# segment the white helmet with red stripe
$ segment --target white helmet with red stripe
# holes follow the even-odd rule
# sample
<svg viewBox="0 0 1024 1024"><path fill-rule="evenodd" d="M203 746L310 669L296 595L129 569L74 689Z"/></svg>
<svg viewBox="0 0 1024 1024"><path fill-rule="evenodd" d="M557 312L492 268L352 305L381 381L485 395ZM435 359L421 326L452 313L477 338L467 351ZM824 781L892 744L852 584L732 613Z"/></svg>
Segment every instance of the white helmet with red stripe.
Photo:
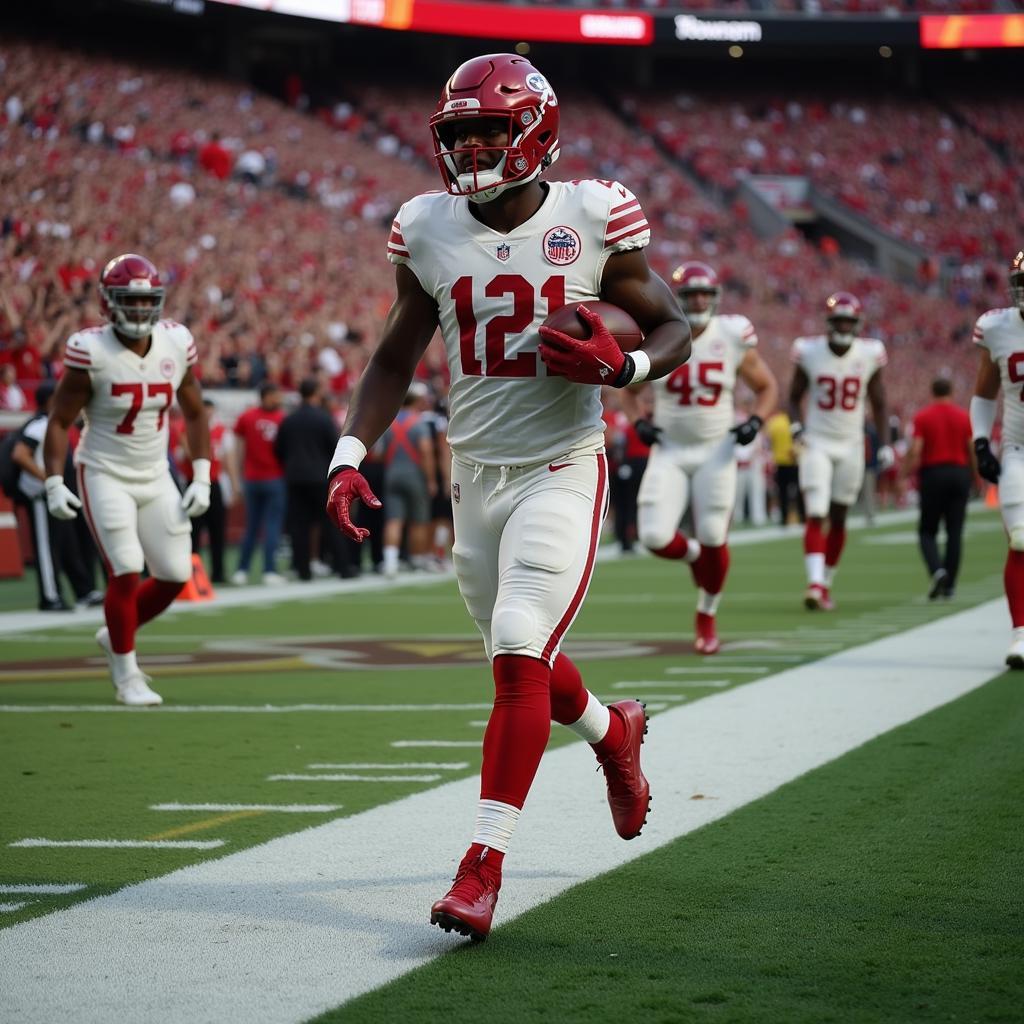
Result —
<svg viewBox="0 0 1024 1024"><path fill-rule="evenodd" d="M857 337L863 311L861 301L850 292L838 291L829 296L826 302L826 317L829 341L837 347L848 348ZM840 330L840 323L844 329Z"/></svg>
<svg viewBox="0 0 1024 1024"><path fill-rule="evenodd" d="M99 290L101 309L118 333L136 340L148 336L160 319L164 305L165 291L157 269L151 261L140 255L128 253L116 257L108 262L100 276Z"/></svg>
<svg viewBox="0 0 1024 1024"><path fill-rule="evenodd" d="M1013 302L1017 309L1024 313L1024 250L1020 250L1012 261L1009 275L1010 291Z"/></svg>
<svg viewBox="0 0 1024 1024"><path fill-rule="evenodd" d="M716 272L711 266L701 261L686 261L672 272L672 280L684 314L691 327L702 327L707 325L716 313L721 293L720 281Z"/></svg>
<svg viewBox="0 0 1024 1024"><path fill-rule="evenodd" d="M459 67L444 86L436 110L429 123L433 138L436 161L447 191L452 195L465 196L476 202L489 202L509 187L527 183L558 158L559 109L556 96L544 76L525 58L512 54L491 54L472 59ZM504 136L502 145L455 147L459 125L467 120L500 122Z"/></svg>

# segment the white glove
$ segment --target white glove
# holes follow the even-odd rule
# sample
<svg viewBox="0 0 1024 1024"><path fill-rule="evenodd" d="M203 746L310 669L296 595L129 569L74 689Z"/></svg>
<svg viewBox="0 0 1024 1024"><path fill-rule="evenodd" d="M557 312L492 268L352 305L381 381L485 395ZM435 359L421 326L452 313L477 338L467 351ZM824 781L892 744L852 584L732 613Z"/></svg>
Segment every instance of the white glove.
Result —
<svg viewBox="0 0 1024 1024"><path fill-rule="evenodd" d="M77 510L81 508L81 500L65 485L62 475L53 475L46 478L44 485L48 510L54 518L62 520L74 520L77 516Z"/></svg>
<svg viewBox="0 0 1024 1024"><path fill-rule="evenodd" d="M889 445L881 445L877 452L878 471L883 472L894 466L896 459L894 449Z"/></svg>
<svg viewBox="0 0 1024 1024"><path fill-rule="evenodd" d="M200 516L206 512L210 505L210 494L211 490L210 475L210 459L197 459L192 462L193 479L184 492L181 503L184 511L191 519Z"/></svg>

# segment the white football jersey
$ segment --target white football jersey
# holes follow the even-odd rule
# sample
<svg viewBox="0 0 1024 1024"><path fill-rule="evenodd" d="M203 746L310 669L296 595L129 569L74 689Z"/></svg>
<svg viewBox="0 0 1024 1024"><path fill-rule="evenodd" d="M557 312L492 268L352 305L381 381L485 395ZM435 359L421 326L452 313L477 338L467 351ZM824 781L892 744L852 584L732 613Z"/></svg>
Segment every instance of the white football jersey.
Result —
<svg viewBox="0 0 1024 1024"><path fill-rule="evenodd" d="M653 422L663 430L663 438L679 445L693 445L721 439L734 426L734 395L738 369L748 350L757 345L757 336L750 319L741 315L718 315L713 317L700 335L693 341L689 360L666 377L652 381L655 402Z"/></svg>
<svg viewBox="0 0 1024 1024"><path fill-rule="evenodd" d="M449 445L460 458L483 465L518 465L544 461L587 445L599 450L604 440L599 388L548 375L538 353L540 323L562 305L598 298L604 266L611 253L647 246L651 233L637 198L618 182L584 180L573 182L549 182L545 201L530 219L506 235L486 227L471 215L469 200L444 193L421 194L403 205L394 223L387 249L390 262L408 265L424 290L436 300L451 373Z"/></svg>
<svg viewBox="0 0 1024 1024"><path fill-rule="evenodd" d="M1003 393L1003 442L1024 447L1024 317L1016 307L986 311L977 321L973 336L974 342L988 350L992 361L998 365Z"/></svg>
<svg viewBox="0 0 1024 1024"><path fill-rule="evenodd" d="M167 471L168 443L167 414L187 370L198 362L195 344L189 329L175 322L164 319L153 328L149 351L140 358L117 339L110 324L78 332L68 339L64 360L65 367L88 371L93 393L84 410L86 425L75 453L75 463L95 468L132 482L147 482Z"/></svg>
<svg viewBox="0 0 1024 1024"><path fill-rule="evenodd" d="M865 412L865 400L869 382L876 372L887 363L886 351L882 340L870 338L856 338L843 355L837 355L831 348L825 335L795 339L792 349L793 362L803 370L810 382L805 427L808 438L841 443L863 443Z"/></svg>

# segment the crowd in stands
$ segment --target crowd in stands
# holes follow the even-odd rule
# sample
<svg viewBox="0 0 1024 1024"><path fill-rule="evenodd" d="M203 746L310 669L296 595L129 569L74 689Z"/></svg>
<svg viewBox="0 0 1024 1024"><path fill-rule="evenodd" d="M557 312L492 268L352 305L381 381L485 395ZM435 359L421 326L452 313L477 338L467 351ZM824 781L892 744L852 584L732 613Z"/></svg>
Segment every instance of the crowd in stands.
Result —
<svg viewBox="0 0 1024 1024"><path fill-rule="evenodd" d="M657 11L737 12L799 14L814 17L831 14L852 15L889 16L935 13L987 13L998 9L997 0L527 0L535 6L554 6L605 7L615 9ZM506 0L519 4L523 0ZM1014 6L1019 6L1019 0L1013 0Z"/></svg>

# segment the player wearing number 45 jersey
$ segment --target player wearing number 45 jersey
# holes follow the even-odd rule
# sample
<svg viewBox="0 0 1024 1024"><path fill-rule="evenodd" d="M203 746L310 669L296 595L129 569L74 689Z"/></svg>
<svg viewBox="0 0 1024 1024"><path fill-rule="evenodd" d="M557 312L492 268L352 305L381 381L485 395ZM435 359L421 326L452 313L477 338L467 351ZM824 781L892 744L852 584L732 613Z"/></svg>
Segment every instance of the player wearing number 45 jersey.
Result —
<svg viewBox="0 0 1024 1024"><path fill-rule="evenodd" d="M865 472L865 394L870 402L878 437L884 442L888 428L881 372L888 359L881 340L857 336L863 313L859 299L847 292L836 292L826 300L826 334L796 339L791 352L795 366L789 398L789 410L794 438L800 444L799 481L806 508L804 548L808 584L803 603L810 610L832 610L831 587L845 542L847 512L860 492ZM879 468L884 470L894 463L893 449L883 442L878 451ZM806 422L801 424L801 406L807 397ZM830 520L828 533L823 532L825 516Z"/></svg>
<svg viewBox="0 0 1024 1024"><path fill-rule="evenodd" d="M736 495L737 474L735 444L748 445L755 440L762 424L776 407L778 390L774 376L756 351L757 337L754 327L745 316L717 314L720 286L715 270L701 261L689 261L673 271L673 279L682 309L693 333L691 359L668 376L651 384L655 401L653 422L638 419L635 426L642 439L653 445L638 497L638 530L641 542L659 557L687 560L699 592L695 624L695 648L699 654L711 655L720 650L715 618L729 566L728 530ZM734 391L740 380L756 394L753 415L734 427ZM692 510L695 538L687 538L678 527L688 506ZM627 391L622 405L634 419L639 414L639 400Z"/></svg>
<svg viewBox="0 0 1024 1024"><path fill-rule="evenodd" d="M1012 306L988 311L978 319L973 338L980 350L980 363L970 413L978 471L983 478L998 486L1000 506L1009 546L1004 573L1004 582L1013 628L1013 640L1006 657L1007 666L1024 670L1024 251L1019 251L1012 261L1009 278ZM1003 394L1003 442L1000 461L991 449L990 439L997 411L997 398L1001 387Z"/></svg>
<svg viewBox="0 0 1024 1024"><path fill-rule="evenodd" d="M588 589L608 495L599 385L623 386L673 371L689 354L689 331L665 283L651 272L643 254L650 233L637 197L616 181L541 182L538 175L558 157L559 103L545 78L524 58L498 53L468 61L449 78L430 124L445 192L418 196L402 206L389 237L388 257L396 266L397 299L386 320L381 341L360 381L331 470L328 510L338 527L359 541L367 535L349 519L352 500L379 504L358 470L361 458L394 418L419 360L439 324L446 346L452 382L448 439L453 455L451 479L455 534L453 557L461 593L492 662L496 698L484 737L481 791L472 841L449 892L431 908L431 922L480 940L490 931L504 856L549 736L552 717L592 744L604 770L615 829L627 840L639 834L648 810L649 789L640 767L640 747L646 726L642 704L629 700L606 706L584 688L578 670L559 649ZM596 315L582 312L593 333L585 342L540 326L554 309L600 298L629 311L646 335L642 349L626 356Z"/></svg>
<svg viewBox="0 0 1024 1024"><path fill-rule="evenodd" d="M58 519L72 519L82 509L107 569L108 585L104 605L106 624L95 637L106 654L118 701L131 705L159 705L162 701L138 666L135 650L135 629L159 614L173 601L191 574L191 518L206 512L210 501L210 448L208 424L200 390L192 371L198 356L188 328L161 318L165 292L155 266L146 258L127 253L110 261L101 273L99 290L108 325L74 333L67 342L63 375L57 388L44 443L47 500L50 513ZM167 413L176 396L184 415L194 478L182 497L169 475ZM75 454L79 497L62 482L70 426L84 410L86 426ZM139 583L144 564L150 577Z"/></svg>

